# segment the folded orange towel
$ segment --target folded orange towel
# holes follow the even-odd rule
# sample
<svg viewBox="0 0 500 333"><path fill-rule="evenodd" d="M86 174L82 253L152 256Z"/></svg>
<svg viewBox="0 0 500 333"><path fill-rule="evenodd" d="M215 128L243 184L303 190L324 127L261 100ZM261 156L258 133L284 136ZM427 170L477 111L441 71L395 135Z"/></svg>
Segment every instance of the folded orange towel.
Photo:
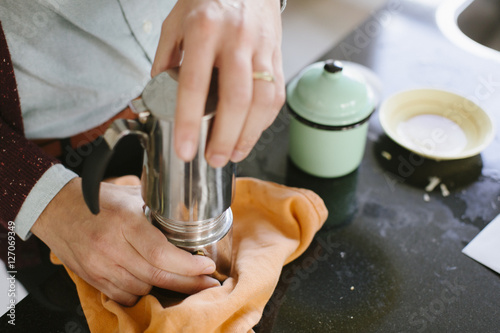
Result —
<svg viewBox="0 0 500 333"><path fill-rule="evenodd" d="M210 288L185 298L168 300L150 295L142 297L137 304L131 307L124 307L113 301L85 282L68 269L69 274L75 283L86 318L92 332L232 332L249 332L259 322L266 304L270 298L277 284L283 266L296 258L306 250L314 235L326 220L327 211L321 198L309 190L292 188L277 184L248 178L238 178L232 208L234 216L233 233L233 256L234 264L232 276L219 287Z"/></svg>

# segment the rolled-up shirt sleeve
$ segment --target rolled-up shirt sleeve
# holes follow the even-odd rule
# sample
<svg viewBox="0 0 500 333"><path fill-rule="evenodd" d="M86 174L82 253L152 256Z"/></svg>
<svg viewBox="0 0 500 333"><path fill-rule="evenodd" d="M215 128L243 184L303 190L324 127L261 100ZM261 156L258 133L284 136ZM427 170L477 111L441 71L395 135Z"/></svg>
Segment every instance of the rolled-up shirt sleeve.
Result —
<svg viewBox="0 0 500 333"><path fill-rule="evenodd" d="M49 168L35 184L26 198L14 221L17 235L24 240L28 239L31 234L30 229L36 221L45 208L61 189L72 179L79 176L75 173L67 169L59 163Z"/></svg>

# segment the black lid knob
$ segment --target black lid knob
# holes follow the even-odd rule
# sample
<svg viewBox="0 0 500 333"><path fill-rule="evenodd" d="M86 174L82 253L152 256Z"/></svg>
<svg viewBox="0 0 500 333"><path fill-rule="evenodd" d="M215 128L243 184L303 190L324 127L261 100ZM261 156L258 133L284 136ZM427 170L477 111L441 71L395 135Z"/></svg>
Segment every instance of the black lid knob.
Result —
<svg viewBox="0 0 500 333"><path fill-rule="evenodd" d="M335 61L331 59L325 61L324 70L330 73L335 73L339 72L343 70L342 63L339 61Z"/></svg>

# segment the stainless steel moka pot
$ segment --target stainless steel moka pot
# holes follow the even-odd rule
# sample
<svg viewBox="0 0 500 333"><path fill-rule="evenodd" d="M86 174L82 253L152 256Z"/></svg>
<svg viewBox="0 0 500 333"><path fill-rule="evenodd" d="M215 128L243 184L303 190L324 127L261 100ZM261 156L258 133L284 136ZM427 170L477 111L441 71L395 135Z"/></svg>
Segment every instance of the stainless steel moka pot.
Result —
<svg viewBox="0 0 500 333"><path fill-rule="evenodd" d="M229 276L231 268L232 236L232 212L230 207L233 195L235 176L235 166L230 161L224 168L212 168L205 159L205 148L215 113L217 101L217 73L214 71L201 126L197 154L191 162L184 162L175 154L173 142L173 132L178 83L176 79L177 71L173 70L156 75L147 85L139 98L131 102L132 109L139 115L137 120L118 119L112 123L103 136L103 140L86 160L83 170L82 179L83 195L90 210L95 214L99 214L99 186L115 146L126 135L137 135L145 151L141 178L142 194L145 204L145 213L148 220L160 229L171 243L192 253L211 257L216 262L216 271L213 276L221 281Z"/></svg>

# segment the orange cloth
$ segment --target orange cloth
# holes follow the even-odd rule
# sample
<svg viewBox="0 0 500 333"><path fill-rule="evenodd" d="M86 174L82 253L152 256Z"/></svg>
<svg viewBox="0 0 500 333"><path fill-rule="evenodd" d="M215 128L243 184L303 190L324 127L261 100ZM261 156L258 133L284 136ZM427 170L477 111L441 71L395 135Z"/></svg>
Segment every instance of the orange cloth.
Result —
<svg viewBox="0 0 500 333"><path fill-rule="evenodd" d="M197 332L249 332L259 322L266 304L272 295L277 284L283 266L296 258L306 250L315 234L326 220L327 210L321 198L309 190L293 188L269 182L247 178L238 178L232 210L234 215L233 230L233 274L221 286L207 289L184 299L166 299L148 295L141 298L137 304L131 307L124 307L113 301L88 284L68 269L69 274L75 283L87 321L92 332Z"/></svg>

